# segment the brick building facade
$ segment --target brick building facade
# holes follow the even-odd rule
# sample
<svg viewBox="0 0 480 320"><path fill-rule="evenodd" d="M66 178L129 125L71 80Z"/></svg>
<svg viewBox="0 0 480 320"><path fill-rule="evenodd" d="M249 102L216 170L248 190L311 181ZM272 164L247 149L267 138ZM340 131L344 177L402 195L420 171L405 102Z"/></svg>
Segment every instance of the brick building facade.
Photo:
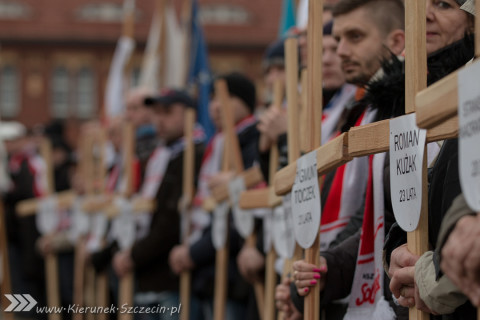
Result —
<svg viewBox="0 0 480 320"><path fill-rule="evenodd" d="M109 68L116 42L122 31L122 0L0 0L0 116L4 119L16 119L30 127L48 122L53 119L65 119L70 125L68 135L73 138L79 123L98 116L103 104L103 96ZM267 45L276 39L281 9L281 0L200 0L200 14L208 46L210 64L214 72L240 70L253 77L261 87L261 58ZM128 76L133 84L137 79L156 0L137 0L135 31L136 50L128 68ZM181 0L173 0L178 7Z"/></svg>

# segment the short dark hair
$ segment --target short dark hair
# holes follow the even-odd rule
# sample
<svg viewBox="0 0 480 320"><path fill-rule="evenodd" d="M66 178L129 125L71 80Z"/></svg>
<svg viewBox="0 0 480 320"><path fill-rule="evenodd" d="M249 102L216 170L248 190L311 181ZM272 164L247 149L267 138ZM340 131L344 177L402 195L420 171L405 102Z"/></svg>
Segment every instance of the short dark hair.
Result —
<svg viewBox="0 0 480 320"><path fill-rule="evenodd" d="M404 18L405 14L404 4L403 0L340 0L333 9L332 13L334 18L351 12L360 8L366 8L374 21L380 28L381 31L387 34L396 29L404 30L405 26Z"/></svg>
<svg viewBox="0 0 480 320"><path fill-rule="evenodd" d="M252 115L254 113L256 104L256 89L254 83L245 75L239 72L232 72L230 73L221 75L216 79L224 79L226 82L228 90L230 96L238 97L243 102Z"/></svg>

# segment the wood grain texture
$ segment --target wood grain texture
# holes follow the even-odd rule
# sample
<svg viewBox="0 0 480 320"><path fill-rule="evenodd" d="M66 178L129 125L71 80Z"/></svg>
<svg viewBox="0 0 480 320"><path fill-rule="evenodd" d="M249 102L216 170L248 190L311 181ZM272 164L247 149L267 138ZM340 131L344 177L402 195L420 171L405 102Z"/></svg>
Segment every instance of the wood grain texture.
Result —
<svg viewBox="0 0 480 320"><path fill-rule="evenodd" d="M190 210L189 210L194 194L195 165L194 132L196 117L196 113L194 109L187 108L185 112L185 149L183 160L183 178L182 187L183 189L181 202L178 207L184 209L187 211L185 215L181 215L181 219L188 219L185 223L188 229L183 231L186 233L182 235L183 239L182 240L183 244L188 245L188 240L190 232ZM180 316L181 320L188 320L190 316L191 278L191 274L189 271L185 271L180 274L180 301L182 305Z"/></svg>
<svg viewBox="0 0 480 320"><path fill-rule="evenodd" d="M317 171L320 176L344 164L352 159L348 149L349 141L349 134L344 133L318 148L316 149L317 155ZM283 168L276 173L274 186L276 194L279 195L284 195L291 191L292 188L295 181L297 161L294 162Z"/></svg>
<svg viewBox="0 0 480 320"><path fill-rule="evenodd" d="M417 124L420 128L430 129L445 121L457 113L458 105L458 71L449 75L416 94L416 98L415 102L416 106Z"/></svg>
<svg viewBox="0 0 480 320"><path fill-rule="evenodd" d="M39 199L28 199L19 202L16 207L17 214L21 217L25 217L31 215L35 215L38 210ZM70 190L66 190L68 191L59 192L56 196L58 203L58 208L61 210L71 207L75 198L75 193Z"/></svg>
<svg viewBox="0 0 480 320"><path fill-rule="evenodd" d="M312 151L321 146L322 110L323 103L322 88L322 66L323 18L323 1L309 1L308 40L308 58L307 67L309 71L307 82L307 114L309 118L307 124L308 128L307 132L307 136L309 151ZM304 320L319 319L320 315L320 293L319 286L315 286L305 299L304 312ZM314 243L311 248L306 249L305 254L305 262L319 265L320 245L319 241L320 235L320 228L318 234Z"/></svg>
<svg viewBox="0 0 480 320"><path fill-rule="evenodd" d="M415 112L415 99L416 93L426 88L427 84L427 62L426 39L426 2L423 0L406 0L405 3L405 14L405 64L405 114Z"/></svg>

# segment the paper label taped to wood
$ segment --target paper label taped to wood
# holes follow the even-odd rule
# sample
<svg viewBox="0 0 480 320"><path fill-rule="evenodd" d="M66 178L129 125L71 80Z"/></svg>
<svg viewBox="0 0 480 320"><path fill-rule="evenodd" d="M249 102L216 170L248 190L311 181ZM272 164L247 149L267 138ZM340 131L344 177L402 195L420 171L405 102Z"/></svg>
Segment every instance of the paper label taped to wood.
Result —
<svg viewBox="0 0 480 320"><path fill-rule="evenodd" d="M236 229L243 238L247 238L253 231L254 225L254 218L252 213L248 210L241 209L239 205L240 193L246 190L245 183L243 177L238 177L229 182L229 195L232 207L234 222Z"/></svg>
<svg viewBox="0 0 480 320"><path fill-rule="evenodd" d="M392 204L395 218L400 227L407 232L414 231L417 227L420 217L422 198L422 181L423 161L426 137L426 131L417 127L415 114L410 114L394 119L390 120L390 175L391 181L390 185Z"/></svg>
<svg viewBox="0 0 480 320"><path fill-rule="evenodd" d="M297 160L297 168L296 179L292 191L292 207L295 236L296 240L301 247L305 249L312 246L317 236L320 225L321 215L321 202L318 182L317 165L317 159L316 150L303 156Z"/></svg>
<svg viewBox="0 0 480 320"><path fill-rule="evenodd" d="M459 166L460 178L462 190L468 205L475 211L480 211L480 81L479 77L480 71L480 63L476 62L467 68L460 70L458 78L458 90L459 108L458 112L459 126Z"/></svg>
<svg viewBox="0 0 480 320"><path fill-rule="evenodd" d="M293 257L296 242L295 241L293 226L293 220L291 206L291 193L290 193L283 197L283 206L279 206L273 209L273 241L274 247L278 255L282 258L289 259Z"/></svg>
<svg viewBox="0 0 480 320"><path fill-rule="evenodd" d="M227 237L228 219L228 214L229 206L227 201L223 201L222 203L218 204L215 208L213 212L212 231L212 241L214 246L216 250L220 250L225 246Z"/></svg>
<svg viewBox="0 0 480 320"><path fill-rule="evenodd" d="M56 198L52 196L52 197L43 198L39 201L38 210L36 217L36 225L39 232L43 235L48 234L54 232L57 228L59 223L58 202Z"/></svg>

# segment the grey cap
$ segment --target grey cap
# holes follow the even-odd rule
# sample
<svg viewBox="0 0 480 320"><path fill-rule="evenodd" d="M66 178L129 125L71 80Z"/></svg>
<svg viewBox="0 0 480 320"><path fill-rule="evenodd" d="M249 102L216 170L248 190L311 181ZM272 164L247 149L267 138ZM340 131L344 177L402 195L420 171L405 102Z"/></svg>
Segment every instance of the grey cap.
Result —
<svg viewBox="0 0 480 320"><path fill-rule="evenodd" d="M460 8L468 13L473 14L471 15L475 16L475 0L463 0ZM456 1L459 2L458 0Z"/></svg>

